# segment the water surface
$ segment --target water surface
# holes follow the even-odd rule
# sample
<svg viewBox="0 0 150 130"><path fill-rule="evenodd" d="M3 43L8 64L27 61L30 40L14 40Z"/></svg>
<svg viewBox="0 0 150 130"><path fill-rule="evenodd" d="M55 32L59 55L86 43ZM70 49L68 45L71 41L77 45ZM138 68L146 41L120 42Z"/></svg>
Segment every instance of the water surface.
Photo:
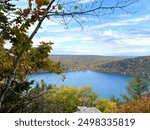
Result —
<svg viewBox="0 0 150 130"><path fill-rule="evenodd" d="M128 82L127 82L131 77L127 75L125 75L113 73L98 72L92 71L80 71L78 72L66 72L65 74L66 78L64 82L61 80L61 76L56 74L52 74L44 72L45 73L38 73L30 75L29 75L28 79L31 80L36 80L34 81L39 82L43 79L47 84L54 84L59 85L64 84L70 86L80 87L85 86L91 86L96 93L101 97L104 98L108 98L112 95L117 96L115 97L120 97L120 94L122 94L126 93L125 88L127 86Z"/></svg>

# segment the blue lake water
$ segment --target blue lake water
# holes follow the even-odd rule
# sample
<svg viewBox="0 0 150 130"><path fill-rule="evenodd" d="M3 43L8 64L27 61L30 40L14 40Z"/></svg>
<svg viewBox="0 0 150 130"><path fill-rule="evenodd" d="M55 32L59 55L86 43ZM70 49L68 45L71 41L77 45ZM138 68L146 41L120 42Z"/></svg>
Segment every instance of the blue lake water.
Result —
<svg viewBox="0 0 150 130"><path fill-rule="evenodd" d="M61 80L61 76L56 74L44 73L38 73L30 75L28 77L29 80L36 80L34 81L39 82L43 79L47 84L54 84L59 85L64 84L70 86L80 87L85 86L91 86L96 93L101 97L104 98L108 98L112 95L117 96L115 97L120 97L120 94L122 94L126 93L125 89L126 85L127 87L128 81L131 77L127 75L125 75L113 73L98 72L92 71L81 71L77 72L66 72L65 74L66 78L64 82Z"/></svg>

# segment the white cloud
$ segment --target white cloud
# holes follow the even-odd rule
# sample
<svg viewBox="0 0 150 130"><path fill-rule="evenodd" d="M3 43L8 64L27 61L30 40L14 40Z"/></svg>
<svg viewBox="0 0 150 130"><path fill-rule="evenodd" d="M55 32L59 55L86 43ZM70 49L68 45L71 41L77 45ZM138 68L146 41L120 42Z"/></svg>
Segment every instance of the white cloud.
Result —
<svg viewBox="0 0 150 130"><path fill-rule="evenodd" d="M82 30L82 32L80 28L75 28L66 30L56 27L56 30L51 30L55 36L51 36L51 32L49 36L43 36L37 37L33 40L36 44L36 46L39 41L51 41L55 43L53 47L53 54L84 54L103 55L128 55L126 54L130 55L131 53L140 54L147 54L149 53L148 48L150 48L150 32L149 34L147 33L145 34L144 30L138 30L138 34L137 35L136 30L132 35L132 29L127 29L127 31L121 32L119 30L115 30L109 29L102 31L97 31L96 29L86 28ZM46 34L49 30L45 31ZM135 20L138 21L140 20Z"/></svg>
<svg viewBox="0 0 150 130"><path fill-rule="evenodd" d="M148 21L150 21L150 15L146 15L146 16L134 18L129 19L125 20L118 21L114 22L107 23L99 25L96 25L91 28L101 28L112 27L116 27L114 26L118 27L116 26L122 26L133 25L137 24L141 22Z"/></svg>
<svg viewBox="0 0 150 130"><path fill-rule="evenodd" d="M79 0L80 3L87 3L95 1L96 0Z"/></svg>

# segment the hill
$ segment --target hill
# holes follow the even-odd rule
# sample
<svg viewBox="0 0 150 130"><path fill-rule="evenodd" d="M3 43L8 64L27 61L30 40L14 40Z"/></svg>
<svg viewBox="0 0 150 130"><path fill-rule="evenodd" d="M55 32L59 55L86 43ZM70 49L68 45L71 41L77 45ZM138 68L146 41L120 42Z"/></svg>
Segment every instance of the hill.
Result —
<svg viewBox="0 0 150 130"><path fill-rule="evenodd" d="M57 62L60 61L62 65L63 70L66 71L72 71L89 70L93 70L97 71L101 70L101 69L100 65L101 66L107 63L114 62L124 59L125 59L125 57L121 57L105 56L101 56L85 55L51 55L50 57L53 61Z"/></svg>
<svg viewBox="0 0 150 130"><path fill-rule="evenodd" d="M133 75L137 75L146 76L150 74L150 56L141 56L143 57L139 57L133 58L123 59L119 61L111 62L104 64L98 67L100 67L100 69L102 69L103 71L112 72L116 72L126 74Z"/></svg>
<svg viewBox="0 0 150 130"><path fill-rule="evenodd" d="M134 75L138 75L145 76L150 74L150 56L132 57L122 57L106 56L102 56L84 55L53 55L49 57L56 62L60 61L62 65L63 70L66 71L71 71L90 70L107 72L113 72L125 74Z"/></svg>

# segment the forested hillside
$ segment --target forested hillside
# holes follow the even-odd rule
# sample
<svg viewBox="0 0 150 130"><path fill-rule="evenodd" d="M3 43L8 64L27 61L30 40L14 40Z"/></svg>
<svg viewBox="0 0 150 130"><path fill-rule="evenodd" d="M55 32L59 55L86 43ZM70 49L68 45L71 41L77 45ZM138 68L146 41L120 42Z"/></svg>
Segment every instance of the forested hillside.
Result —
<svg viewBox="0 0 150 130"><path fill-rule="evenodd" d="M100 66L107 63L112 62L114 62L120 60L125 59L125 57L120 57L104 56L99 56L83 55L51 55L50 57L53 61L57 62L60 61L63 69L65 71L71 71L88 70L94 70L98 71L100 70Z"/></svg>
<svg viewBox="0 0 150 130"><path fill-rule="evenodd" d="M60 61L63 69L65 71L72 71L89 70L99 71L110 72L115 72L124 74L135 75L147 76L150 72L150 56L136 57L121 57L103 56L94 56L76 55L54 55L50 58L56 62Z"/></svg>
<svg viewBox="0 0 150 130"><path fill-rule="evenodd" d="M101 69L102 67L104 71L113 72L117 72L125 74L136 75L138 75L145 76L150 74L150 56L142 56L144 57L140 57L125 59L118 61L108 63L104 64L101 66L100 67Z"/></svg>

